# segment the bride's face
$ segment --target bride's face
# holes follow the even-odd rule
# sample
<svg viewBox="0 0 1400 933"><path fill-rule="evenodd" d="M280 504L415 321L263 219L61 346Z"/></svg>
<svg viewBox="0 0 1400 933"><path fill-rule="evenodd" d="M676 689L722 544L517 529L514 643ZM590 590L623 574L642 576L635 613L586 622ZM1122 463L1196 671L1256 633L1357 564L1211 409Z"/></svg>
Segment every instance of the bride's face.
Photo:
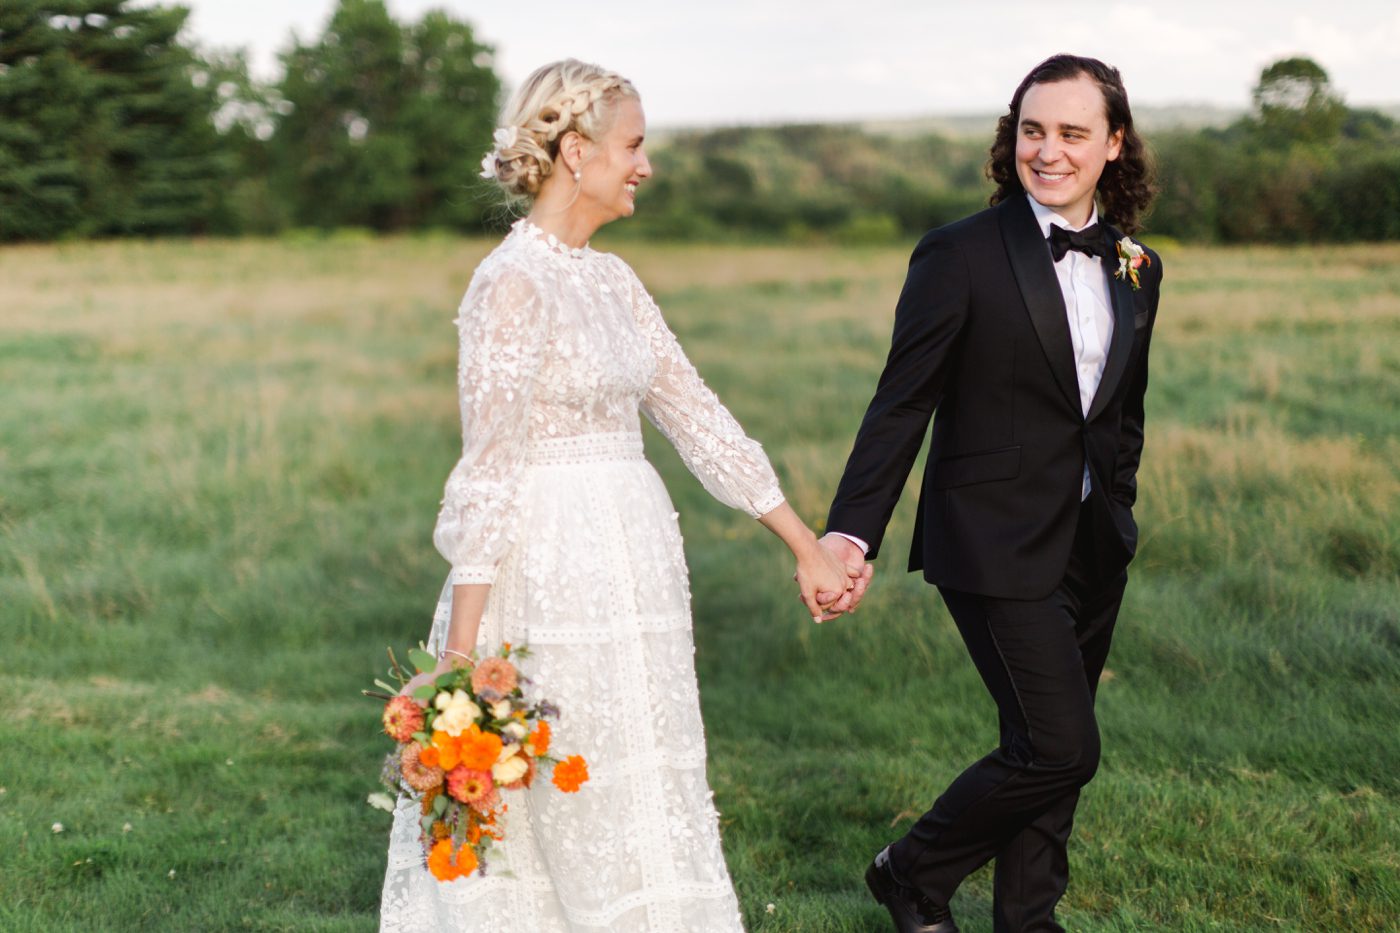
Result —
<svg viewBox="0 0 1400 933"><path fill-rule="evenodd" d="M653 173L643 146L646 126L645 117L639 101L634 98L623 98L616 103L610 128L600 139L589 143L589 152L580 166L581 175L579 201L596 207L603 223L633 214L635 189Z"/></svg>

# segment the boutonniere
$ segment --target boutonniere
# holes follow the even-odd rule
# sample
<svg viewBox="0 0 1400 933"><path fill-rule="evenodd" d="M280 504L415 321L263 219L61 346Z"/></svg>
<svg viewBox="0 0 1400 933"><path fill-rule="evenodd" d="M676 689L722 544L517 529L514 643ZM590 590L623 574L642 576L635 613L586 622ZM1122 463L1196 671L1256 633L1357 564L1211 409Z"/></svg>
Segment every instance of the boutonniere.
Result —
<svg viewBox="0 0 1400 933"><path fill-rule="evenodd" d="M1140 289L1139 268L1144 265L1151 265L1151 260L1144 248L1132 241L1130 237L1125 236L1115 244L1118 258L1118 264L1114 274L1116 278L1127 281L1135 292Z"/></svg>

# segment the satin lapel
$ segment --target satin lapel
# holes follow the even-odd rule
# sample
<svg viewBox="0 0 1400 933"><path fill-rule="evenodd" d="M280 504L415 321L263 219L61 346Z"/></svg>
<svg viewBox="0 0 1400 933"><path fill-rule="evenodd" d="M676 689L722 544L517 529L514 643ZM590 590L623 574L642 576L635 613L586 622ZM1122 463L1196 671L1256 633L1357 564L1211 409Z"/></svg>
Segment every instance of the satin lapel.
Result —
<svg viewBox="0 0 1400 933"><path fill-rule="evenodd" d="M1024 196L1014 195L1000 205L999 223L1013 273L1035 330L1056 381L1075 412L1082 412L1066 309L1049 250L1030 206Z"/></svg>
<svg viewBox="0 0 1400 933"><path fill-rule="evenodd" d="M1086 419L1091 420L1099 415L1112 397L1124 373L1131 351L1134 335L1134 316L1135 310L1132 290L1129 283L1113 274L1116 264L1117 251L1114 245L1121 236L1120 232L1106 225L1106 236L1110 237L1109 250L1110 259L1105 260L1106 272L1113 310L1114 328L1103 374Z"/></svg>

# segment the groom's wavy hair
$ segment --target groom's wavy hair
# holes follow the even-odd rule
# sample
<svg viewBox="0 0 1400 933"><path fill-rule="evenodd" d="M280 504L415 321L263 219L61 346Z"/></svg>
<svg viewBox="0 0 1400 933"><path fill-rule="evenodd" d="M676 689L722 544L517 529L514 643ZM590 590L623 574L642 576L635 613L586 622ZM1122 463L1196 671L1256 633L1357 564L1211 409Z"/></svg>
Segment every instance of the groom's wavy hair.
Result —
<svg viewBox="0 0 1400 933"><path fill-rule="evenodd" d="M1084 74L1094 81L1104 97L1110 134L1122 130L1123 138L1119 158L1106 164L1096 187L1102 215L1129 235L1135 233L1148 212L1157 190L1154 164L1144 142L1135 130L1127 96L1119 71L1097 59L1065 54L1051 56L1031 70L1014 93L1007 113L1000 117L985 173L998 187L989 200L993 206L1024 190L1017 174L1015 156L1020 108L1025 94L1032 85L1072 80Z"/></svg>

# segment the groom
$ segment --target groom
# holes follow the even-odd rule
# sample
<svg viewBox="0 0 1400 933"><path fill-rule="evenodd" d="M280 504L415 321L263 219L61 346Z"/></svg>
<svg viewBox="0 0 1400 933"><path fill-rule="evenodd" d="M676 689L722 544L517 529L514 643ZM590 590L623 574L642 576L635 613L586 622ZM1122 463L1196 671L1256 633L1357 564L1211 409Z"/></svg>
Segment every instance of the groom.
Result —
<svg viewBox="0 0 1400 933"><path fill-rule="evenodd" d="M1151 174L1118 71L1094 59L1059 54L1035 67L1017 89L992 145L989 173L998 186L989 209L927 234L914 251L896 312L891 349L832 504L824 543L853 569L879 554L886 525L933 419L909 565L937 587L1000 714L999 746L964 770L905 835L877 855L865 878L901 933L953 933L957 928L946 906L966 875L993 859L995 931L1060 931L1053 912L1068 883L1066 847L1080 789L1093 777L1100 758L1094 700L1138 536L1132 512L1143 434L1148 352L1163 270L1157 255L1129 239L1152 196ZM851 609L865 587L858 585L836 608Z"/></svg>

